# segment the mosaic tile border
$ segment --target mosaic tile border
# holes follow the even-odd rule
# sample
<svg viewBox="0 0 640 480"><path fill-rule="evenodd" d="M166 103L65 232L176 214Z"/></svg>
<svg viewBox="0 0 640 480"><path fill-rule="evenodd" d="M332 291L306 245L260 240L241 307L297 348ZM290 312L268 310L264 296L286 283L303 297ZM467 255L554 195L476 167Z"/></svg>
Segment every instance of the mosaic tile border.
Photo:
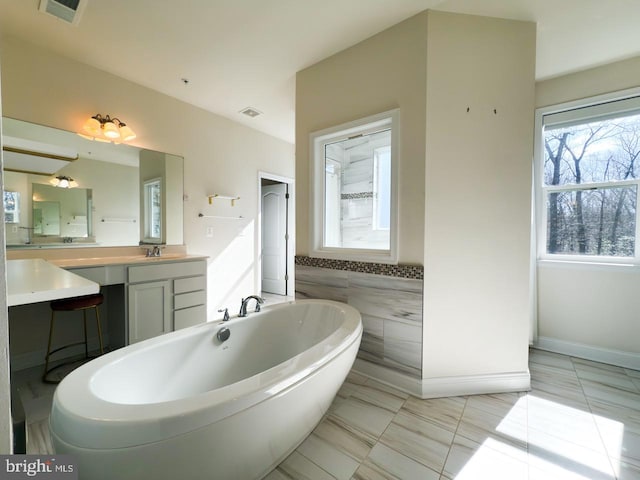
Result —
<svg viewBox="0 0 640 480"><path fill-rule="evenodd" d="M296 255L294 264L298 265L330 269L389 276L394 277L422 280L424 279L424 267L419 265L395 265L354 261L317 258Z"/></svg>
<svg viewBox="0 0 640 480"><path fill-rule="evenodd" d="M341 199L343 200L356 199L360 199L373 198L374 196L374 192L372 191L370 192L349 193L345 193L341 194Z"/></svg>

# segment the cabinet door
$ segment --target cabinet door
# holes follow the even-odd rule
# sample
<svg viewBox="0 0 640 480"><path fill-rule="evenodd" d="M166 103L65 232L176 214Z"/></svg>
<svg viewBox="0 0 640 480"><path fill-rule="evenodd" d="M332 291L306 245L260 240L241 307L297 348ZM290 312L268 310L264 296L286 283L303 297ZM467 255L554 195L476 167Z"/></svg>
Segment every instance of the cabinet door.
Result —
<svg viewBox="0 0 640 480"><path fill-rule="evenodd" d="M131 344L172 331L171 310L171 285L170 280L137 284L128 286L128 309L129 331L129 343Z"/></svg>

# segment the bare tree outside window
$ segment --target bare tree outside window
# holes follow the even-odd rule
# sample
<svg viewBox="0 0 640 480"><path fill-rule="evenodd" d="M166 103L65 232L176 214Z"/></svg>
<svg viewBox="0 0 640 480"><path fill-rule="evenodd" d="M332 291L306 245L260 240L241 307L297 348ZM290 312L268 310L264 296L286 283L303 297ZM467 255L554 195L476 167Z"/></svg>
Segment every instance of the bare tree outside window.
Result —
<svg viewBox="0 0 640 480"><path fill-rule="evenodd" d="M628 257L635 256L638 173L637 159L640 154L640 115L624 113L619 117L550 127L544 130L544 151L543 190L546 196L547 218L547 253L553 254Z"/></svg>

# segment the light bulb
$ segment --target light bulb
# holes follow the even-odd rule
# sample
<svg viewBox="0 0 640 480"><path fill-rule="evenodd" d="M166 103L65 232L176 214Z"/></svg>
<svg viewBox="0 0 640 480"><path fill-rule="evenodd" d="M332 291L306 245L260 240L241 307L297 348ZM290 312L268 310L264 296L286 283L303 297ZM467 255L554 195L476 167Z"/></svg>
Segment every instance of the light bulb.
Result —
<svg viewBox="0 0 640 480"><path fill-rule="evenodd" d="M100 135L101 131L100 129L101 125L99 121L95 118L92 117L86 121L83 127L84 131L85 131L91 135L94 136Z"/></svg>
<svg viewBox="0 0 640 480"><path fill-rule="evenodd" d="M120 134L116 125L112 122L109 121L104 123L103 128L103 135L108 138L113 139L119 138Z"/></svg>

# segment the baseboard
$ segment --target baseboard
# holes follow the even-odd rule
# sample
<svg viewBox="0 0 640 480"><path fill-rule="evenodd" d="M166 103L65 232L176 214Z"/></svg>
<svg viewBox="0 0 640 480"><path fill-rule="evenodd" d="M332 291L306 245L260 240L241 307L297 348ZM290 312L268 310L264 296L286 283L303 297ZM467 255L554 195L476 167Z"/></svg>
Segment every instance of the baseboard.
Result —
<svg viewBox="0 0 640 480"><path fill-rule="evenodd" d="M45 361L46 349L33 351L11 356L10 362L11 366L11 371L18 371L38 366L44 366ZM64 356L53 354L54 361L69 359L84 355L84 345L77 345L64 350ZM99 342L97 337L93 338L89 338L89 352L95 352L99 351ZM103 340L105 347L109 345L109 336L105 333Z"/></svg>
<svg viewBox="0 0 640 480"><path fill-rule="evenodd" d="M381 366L357 357L351 370L363 375L374 379L379 382L390 386L415 396L421 397L421 380L404 373Z"/></svg>
<svg viewBox="0 0 640 480"><path fill-rule="evenodd" d="M524 372L502 373L497 374L444 377L425 379L419 379L358 358L354 363L353 370L361 374L415 396L423 399L465 395L516 392L530 390L530 375L528 370Z"/></svg>
<svg viewBox="0 0 640 480"><path fill-rule="evenodd" d="M640 354L636 353L610 349L577 343L546 337L538 337L537 341L533 344L534 348L576 357L598 362L636 370L640 370Z"/></svg>

